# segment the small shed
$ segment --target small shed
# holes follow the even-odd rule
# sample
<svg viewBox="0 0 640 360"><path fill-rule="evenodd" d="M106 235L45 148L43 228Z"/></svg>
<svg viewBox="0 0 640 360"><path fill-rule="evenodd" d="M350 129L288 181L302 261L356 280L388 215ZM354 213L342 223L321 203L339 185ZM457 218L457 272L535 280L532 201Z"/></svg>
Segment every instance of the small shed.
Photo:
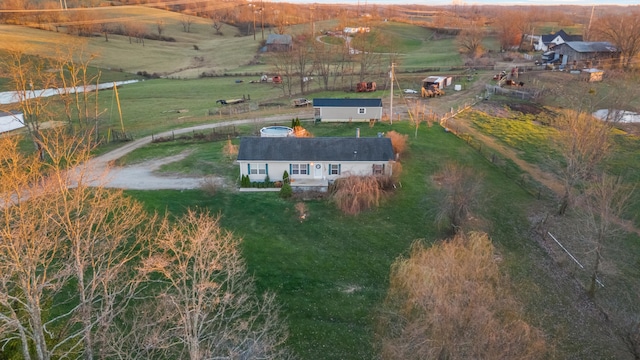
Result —
<svg viewBox="0 0 640 360"><path fill-rule="evenodd" d="M430 76L422 80L423 87L422 85L422 87L426 89L427 89L431 86L439 89L443 89L447 86L451 85L452 81L452 77L446 76Z"/></svg>
<svg viewBox="0 0 640 360"><path fill-rule="evenodd" d="M4 133L7 132L24 127L24 118L22 112L13 111L8 112L0 112L0 133Z"/></svg>
<svg viewBox="0 0 640 360"><path fill-rule="evenodd" d="M291 35L287 34L269 34L266 41L265 45L266 51L271 52L291 51L293 47L293 43Z"/></svg>
<svg viewBox="0 0 640 360"><path fill-rule="evenodd" d="M317 98L312 100L315 114L315 120L323 122L361 122L380 121L382 117L382 98L373 99L359 98L354 99L348 98Z"/></svg>
<svg viewBox="0 0 640 360"><path fill-rule="evenodd" d="M590 69L586 69L582 70L582 76L584 81L591 82L598 82L603 80L603 77L604 71L599 69L591 68Z"/></svg>

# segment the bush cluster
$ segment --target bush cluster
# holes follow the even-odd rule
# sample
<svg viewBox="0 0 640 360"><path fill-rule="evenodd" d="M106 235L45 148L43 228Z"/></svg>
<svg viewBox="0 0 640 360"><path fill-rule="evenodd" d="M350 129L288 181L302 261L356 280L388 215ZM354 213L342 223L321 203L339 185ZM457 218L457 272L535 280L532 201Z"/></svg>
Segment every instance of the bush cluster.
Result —
<svg viewBox="0 0 640 360"><path fill-rule="evenodd" d="M137 75L142 76L146 78L153 79L157 79L161 77L161 75L155 72L151 74L150 74L146 71L139 71L138 70Z"/></svg>

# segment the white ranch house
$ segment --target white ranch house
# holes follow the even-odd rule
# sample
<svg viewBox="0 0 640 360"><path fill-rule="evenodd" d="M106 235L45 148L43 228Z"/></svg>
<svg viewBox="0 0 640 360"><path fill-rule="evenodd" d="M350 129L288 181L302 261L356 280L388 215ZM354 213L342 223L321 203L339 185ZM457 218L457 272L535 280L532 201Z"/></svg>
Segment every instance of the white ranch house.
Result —
<svg viewBox="0 0 640 360"><path fill-rule="evenodd" d="M380 121L382 117L382 99L365 99L361 98L353 99L325 98L317 98L312 100L315 113L315 120L321 122L361 122Z"/></svg>
<svg viewBox="0 0 640 360"><path fill-rule="evenodd" d="M392 163L396 160L390 138L380 137L373 138L365 137L320 137L316 138L274 137L243 137L240 142L238 161L241 176L248 175L252 182L263 182L268 175L271 181L281 181L285 171L289 174L292 188L326 190L329 184L339 177L350 175L392 175Z"/></svg>

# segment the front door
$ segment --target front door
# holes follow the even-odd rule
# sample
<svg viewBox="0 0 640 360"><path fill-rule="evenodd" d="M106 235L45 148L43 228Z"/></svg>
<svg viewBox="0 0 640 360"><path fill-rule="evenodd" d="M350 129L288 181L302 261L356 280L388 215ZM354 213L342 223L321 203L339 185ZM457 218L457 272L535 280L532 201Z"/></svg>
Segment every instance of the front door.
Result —
<svg viewBox="0 0 640 360"><path fill-rule="evenodd" d="M314 179L322 178L322 164L319 163L314 165Z"/></svg>

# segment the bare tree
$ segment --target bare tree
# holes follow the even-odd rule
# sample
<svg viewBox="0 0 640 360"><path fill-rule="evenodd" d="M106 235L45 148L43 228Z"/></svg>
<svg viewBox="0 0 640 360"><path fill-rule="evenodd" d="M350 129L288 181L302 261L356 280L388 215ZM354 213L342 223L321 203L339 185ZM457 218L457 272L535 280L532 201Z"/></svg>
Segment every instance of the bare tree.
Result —
<svg viewBox="0 0 640 360"><path fill-rule="evenodd" d="M441 196L435 219L436 224L443 227L448 227L452 232L456 232L462 229L469 221L472 213L476 206L480 203L481 187L481 181L479 181L479 175L471 169L455 163L448 163L444 165L443 169L433 176L433 180L440 189Z"/></svg>
<svg viewBox="0 0 640 360"><path fill-rule="evenodd" d="M513 10L504 10L498 14L495 20L497 27L497 34L501 49L506 51L515 48L520 44L522 37L522 32L520 28L520 25L523 20L519 11Z"/></svg>
<svg viewBox="0 0 640 360"><path fill-rule="evenodd" d="M629 203L633 191L629 187L622 183L621 179L605 175L600 175L595 181L589 182L584 199L584 204L580 208L584 226L580 227L582 232L586 232L585 236L590 242L593 249L594 258L591 273L591 279L588 292L591 296L594 296L597 288L598 277L603 256L602 255L603 249L612 239L621 234L622 230L619 226L620 220Z"/></svg>
<svg viewBox="0 0 640 360"><path fill-rule="evenodd" d="M0 74L8 78L11 86L16 93L18 106L23 114L24 121L23 125L27 128L36 149L40 153L41 159L43 155L41 125L45 122L52 120L56 118L56 114L49 105L53 99L49 97L45 97L41 96L42 89L57 88L57 73L49 71L49 65L46 59L39 57L27 56L27 49L23 47L15 47L7 51L7 56L2 57L0 65Z"/></svg>
<svg viewBox="0 0 640 360"><path fill-rule="evenodd" d="M216 32L217 35L223 35L222 31L221 31L225 23L221 20L223 19L222 15L216 12L211 15L212 27Z"/></svg>
<svg viewBox="0 0 640 360"><path fill-rule="evenodd" d="M390 285L378 328L383 359L541 359L548 357L542 332L524 321L519 305L509 290L509 281L499 269L496 252L489 237L483 233L458 234L453 239L437 243L428 247L419 242L413 244L410 257L396 260L391 268Z"/></svg>
<svg viewBox="0 0 640 360"><path fill-rule="evenodd" d="M166 25L163 19L160 19L156 21L156 29L158 33L159 38L162 38L162 35L166 27Z"/></svg>
<svg viewBox="0 0 640 360"><path fill-rule="evenodd" d="M183 31L189 33L190 33L191 24L192 25L194 20L192 16L188 15L182 15L180 19L180 22L183 28Z"/></svg>
<svg viewBox="0 0 640 360"><path fill-rule="evenodd" d="M313 41L313 68L314 72L322 81L323 90L329 90L329 83L332 67L335 63L335 46L329 45L319 41Z"/></svg>
<svg viewBox="0 0 640 360"><path fill-rule="evenodd" d="M2 222L0 226L0 326L7 333L4 342L15 340L20 343L24 359L68 358L82 355L86 359L92 359L102 344L101 338L113 327L113 318L126 307L136 286L132 278L132 260L143 247L141 242L151 233L140 226L150 223L141 206L123 197L122 193L87 187L80 164L86 164L90 154L90 140L66 135L66 129L58 128L44 134L41 141L47 162L41 161L37 155L22 156L17 146L19 138L0 138L0 152L5 160L0 167L2 205ZM69 291L69 286L76 286L78 291ZM66 171L67 167L75 167L75 171Z"/></svg>
<svg viewBox="0 0 640 360"><path fill-rule="evenodd" d="M481 27L477 26L472 26L472 27L463 29L459 34L456 39L459 46L459 51L464 54L475 60L482 56L484 52L482 42L484 38L484 32Z"/></svg>
<svg viewBox="0 0 640 360"><path fill-rule="evenodd" d="M296 72L296 64L297 60L292 50L287 51L279 51L272 55L270 59L272 62L275 72L281 76L282 82L278 85L282 88L284 96L291 96L292 94L293 84Z"/></svg>
<svg viewBox="0 0 640 360"><path fill-rule="evenodd" d="M564 192L560 202L558 214L564 214L572 202L575 187L594 175L596 168L608 154L610 148L609 133L611 124L601 121L586 113L566 110L557 118L558 132L558 142L563 156L564 164L562 171L562 177L564 188Z"/></svg>
<svg viewBox="0 0 640 360"><path fill-rule="evenodd" d="M86 45L81 43L67 45L66 49L60 49L56 54L55 58L51 59L52 64L59 75L60 86L58 92L64 104L65 113L69 125L76 124L83 129L87 128L90 120L96 120L98 116L97 102L98 94L97 89L94 93L88 90L93 86L97 86L99 82L99 75L89 75L91 63L97 56L86 52ZM92 100L95 101L95 113L91 116Z"/></svg>
<svg viewBox="0 0 640 360"><path fill-rule="evenodd" d="M184 351L190 359L217 358L283 358L286 354L282 347L287 332L279 317L274 295L269 293L258 297L252 278L247 274L246 266L241 257L239 248L240 239L220 227L220 218L205 213L189 212L174 222L165 221L157 238L154 242L157 248L153 255L144 261L143 272L163 282L164 286L157 297L157 307L164 309L159 322L161 329L166 329L168 336L154 334L150 336L171 339L169 344L178 344L170 348L175 359Z"/></svg>
<svg viewBox="0 0 640 360"><path fill-rule="evenodd" d="M629 69L633 64L636 57L640 52L640 12L631 9L623 14L609 14L597 20L594 31L598 37L611 42L620 52L622 66Z"/></svg>
<svg viewBox="0 0 640 360"><path fill-rule="evenodd" d="M311 76L313 68L312 64L313 58L313 49L314 51L313 42L316 40L312 38L301 37L294 45L291 54L294 58L294 72L298 75L300 84L300 91L303 95L305 92L305 86L308 86L310 76Z"/></svg>
<svg viewBox="0 0 640 360"><path fill-rule="evenodd" d="M360 33L353 37L351 44L352 52L356 52L355 56L359 65L359 81L366 81L366 76L373 72L379 73L382 65L383 53L388 53L391 45L388 38L379 31L375 30L372 30L368 33Z"/></svg>

